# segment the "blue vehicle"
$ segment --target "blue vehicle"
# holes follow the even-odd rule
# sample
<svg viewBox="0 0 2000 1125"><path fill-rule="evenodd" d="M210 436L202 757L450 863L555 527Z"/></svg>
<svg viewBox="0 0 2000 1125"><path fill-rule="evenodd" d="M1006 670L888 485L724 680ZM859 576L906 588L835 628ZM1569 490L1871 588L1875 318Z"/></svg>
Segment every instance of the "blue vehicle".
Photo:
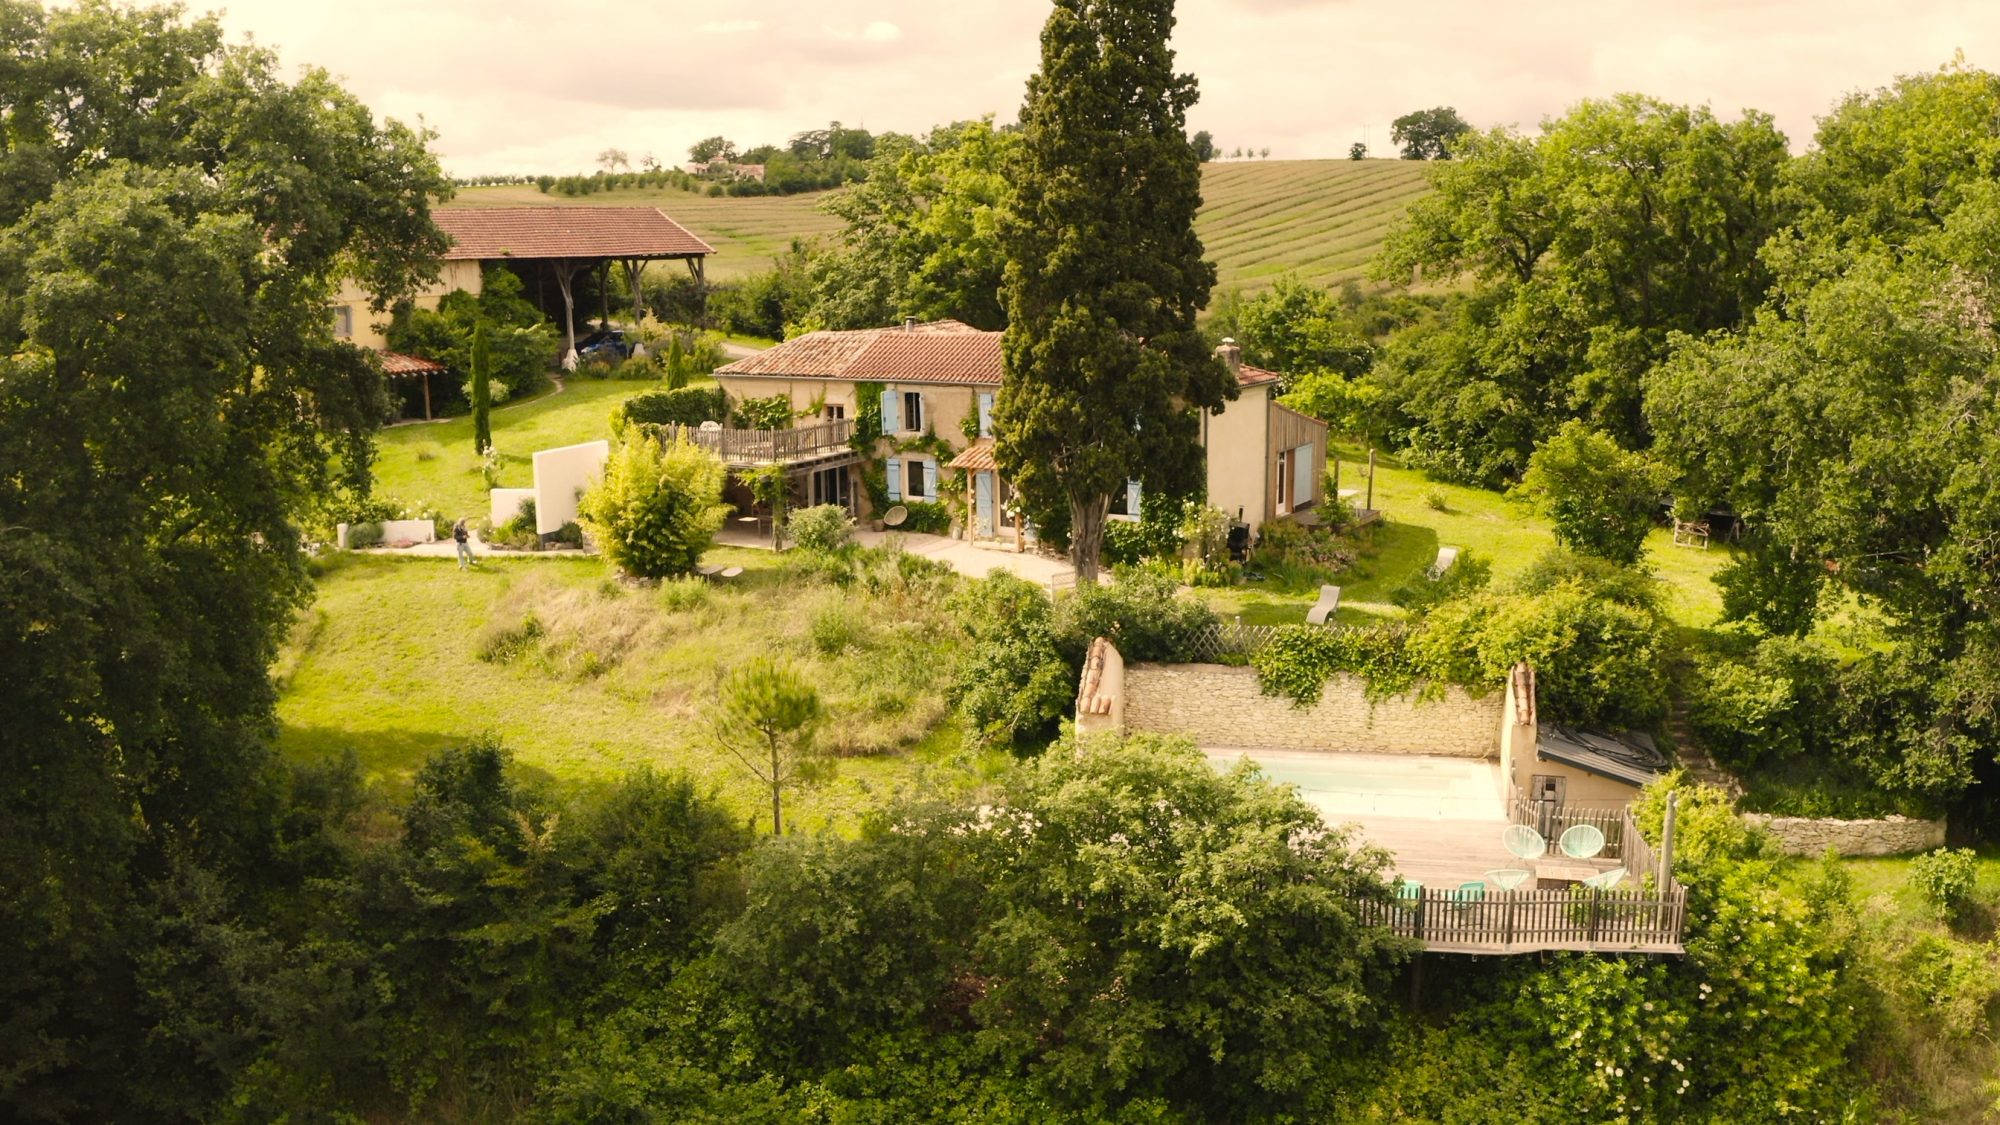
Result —
<svg viewBox="0 0 2000 1125"><path fill-rule="evenodd" d="M622 329L611 329L595 331L578 342L577 351L580 360L588 361L595 359L610 361L623 360L631 355L631 346L626 340Z"/></svg>

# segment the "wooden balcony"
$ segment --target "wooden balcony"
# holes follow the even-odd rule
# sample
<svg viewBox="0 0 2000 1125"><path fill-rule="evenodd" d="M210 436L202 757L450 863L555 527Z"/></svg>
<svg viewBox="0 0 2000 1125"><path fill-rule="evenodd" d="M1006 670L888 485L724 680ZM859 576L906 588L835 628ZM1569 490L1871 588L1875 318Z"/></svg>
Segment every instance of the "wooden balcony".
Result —
<svg viewBox="0 0 2000 1125"><path fill-rule="evenodd" d="M1476 898L1457 888L1430 888L1392 901L1366 900L1357 903L1362 920L1420 942L1425 952L1503 955L1550 951L1667 954L1682 954L1686 906L1686 889L1677 885L1663 890L1647 886L1601 890L1578 886L1560 890L1486 890Z"/></svg>
<svg viewBox="0 0 2000 1125"><path fill-rule="evenodd" d="M798 428L774 430L729 428L710 423L697 427L668 424L652 427L663 440L684 440L715 452L729 469L751 469L775 464L795 468L825 468L861 459L850 443L854 432L853 420L839 419Z"/></svg>

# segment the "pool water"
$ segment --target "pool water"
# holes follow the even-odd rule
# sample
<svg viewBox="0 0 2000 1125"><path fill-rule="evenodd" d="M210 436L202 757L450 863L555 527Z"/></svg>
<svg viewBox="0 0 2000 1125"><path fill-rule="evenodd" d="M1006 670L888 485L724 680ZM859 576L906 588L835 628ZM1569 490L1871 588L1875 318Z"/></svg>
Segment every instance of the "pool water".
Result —
<svg viewBox="0 0 2000 1125"><path fill-rule="evenodd" d="M1500 797L1497 763L1485 760L1436 757L1326 752L1224 749L1207 749L1211 764L1223 771L1247 757L1273 782L1295 786L1301 797L1318 808L1329 821L1366 817L1503 821L1505 817Z"/></svg>

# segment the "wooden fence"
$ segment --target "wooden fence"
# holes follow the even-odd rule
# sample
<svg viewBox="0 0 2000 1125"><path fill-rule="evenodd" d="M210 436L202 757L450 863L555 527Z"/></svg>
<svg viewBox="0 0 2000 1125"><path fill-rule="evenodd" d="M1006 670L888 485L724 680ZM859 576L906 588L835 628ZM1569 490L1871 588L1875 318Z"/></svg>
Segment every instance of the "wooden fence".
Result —
<svg viewBox="0 0 2000 1125"><path fill-rule="evenodd" d="M1636 874L1642 869L1633 865L1627 853L1627 841L1638 837L1637 831L1627 832L1630 820L1626 805L1594 805L1530 800L1517 790L1510 804L1510 822L1532 827L1547 840L1553 852L1563 831L1577 825L1589 825L1599 828L1605 836L1605 846L1600 858L1626 860L1626 866Z"/></svg>
<svg viewBox="0 0 2000 1125"><path fill-rule="evenodd" d="M1563 890L1479 891L1476 898L1461 889L1429 888L1389 901L1371 898L1356 902L1362 920L1419 942L1427 952L1505 954L1555 950L1599 952L1681 953L1686 910L1684 887L1597 890L1578 886Z"/></svg>

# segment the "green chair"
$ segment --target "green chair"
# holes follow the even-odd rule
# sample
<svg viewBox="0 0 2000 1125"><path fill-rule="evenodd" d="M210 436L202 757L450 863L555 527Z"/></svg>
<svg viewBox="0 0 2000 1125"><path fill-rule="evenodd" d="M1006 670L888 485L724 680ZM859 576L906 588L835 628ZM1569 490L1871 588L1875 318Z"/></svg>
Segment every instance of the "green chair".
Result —
<svg viewBox="0 0 2000 1125"><path fill-rule="evenodd" d="M1526 825L1515 824L1507 826L1502 832L1502 844L1516 859L1531 860L1541 857L1547 850L1547 842L1535 829Z"/></svg>
<svg viewBox="0 0 2000 1125"><path fill-rule="evenodd" d="M1460 907L1483 901L1485 895L1486 885L1484 881L1475 880L1461 883L1454 894L1454 900Z"/></svg>
<svg viewBox="0 0 2000 1125"><path fill-rule="evenodd" d="M1421 900L1423 892L1423 884L1403 878L1396 886L1394 891L1395 897L1400 904L1411 905Z"/></svg>
<svg viewBox="0 0 2000 1125"><path fill-rule="evenodd" d="M1594 825L1578 824L1565 830L1558 839L1558 847L1566 856L1576 859L1590 859L1602 852L1606 843L1603 831Z"/></svg>
<svg viewBox="0 0 2000 1125"><path fill-rule="evenodd" d="M1599 873L1582 881L1582 885L1596 890L1607 890L1615 887L1626 877L1627 871L1623 866Z"/></svg>

